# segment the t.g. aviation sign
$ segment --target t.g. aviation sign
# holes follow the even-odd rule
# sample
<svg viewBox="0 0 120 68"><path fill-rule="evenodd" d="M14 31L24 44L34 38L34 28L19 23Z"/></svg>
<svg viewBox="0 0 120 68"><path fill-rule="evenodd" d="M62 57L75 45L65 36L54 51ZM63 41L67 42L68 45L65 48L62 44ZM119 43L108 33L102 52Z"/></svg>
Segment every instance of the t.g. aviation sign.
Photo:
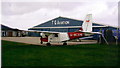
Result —
<svg viewBox="0 0 120 68"><path fill-rule="evenodd" d="M69 24L69 21L62 21L56 20L52 20L52 24L55 25L60 25L65 24Z"/></svg>

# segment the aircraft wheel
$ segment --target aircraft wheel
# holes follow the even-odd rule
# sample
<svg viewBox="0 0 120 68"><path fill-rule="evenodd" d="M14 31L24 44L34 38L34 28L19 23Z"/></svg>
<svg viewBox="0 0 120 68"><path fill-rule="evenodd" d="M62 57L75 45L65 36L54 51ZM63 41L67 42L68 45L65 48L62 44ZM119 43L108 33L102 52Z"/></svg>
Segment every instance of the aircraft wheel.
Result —
<svg viewBox="0 0 120 68"><path fill-rule="evenodd" d="M63 45L67 45L66 41L65 43L64 41Z"/></svg>
<svg viewBox="0 0 120 68"><path fill-rule="evenodd" d="M51 46L51 44L49 43L45 44L48 46Z"/></svg>

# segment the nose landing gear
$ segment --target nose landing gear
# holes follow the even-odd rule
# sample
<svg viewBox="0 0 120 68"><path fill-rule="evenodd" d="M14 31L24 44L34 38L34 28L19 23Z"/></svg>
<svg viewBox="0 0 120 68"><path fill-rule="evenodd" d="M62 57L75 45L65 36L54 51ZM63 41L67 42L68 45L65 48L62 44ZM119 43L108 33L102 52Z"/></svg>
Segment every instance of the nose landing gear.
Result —
<svg viewBox="0 0 120 68"><path fill-rule="evenodd" d="M65 43L64 41L63 45L67 45L66 41Z"/></svg>

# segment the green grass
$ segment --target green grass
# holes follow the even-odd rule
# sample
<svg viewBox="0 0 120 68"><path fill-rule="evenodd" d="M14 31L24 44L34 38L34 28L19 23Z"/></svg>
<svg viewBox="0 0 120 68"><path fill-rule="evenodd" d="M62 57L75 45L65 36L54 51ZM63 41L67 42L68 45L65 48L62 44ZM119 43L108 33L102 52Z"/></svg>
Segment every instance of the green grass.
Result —
<svg viewBox="0 0 120 68"><path fill-rule="evenodd" d="M114 45L109 45L111 46L105 45L91 44L87 45L83 45L69 46L39 46L35 46L27 44L14 42L6 41L2 41L2 66L116 66L118 63L118 46Z"/></svg>

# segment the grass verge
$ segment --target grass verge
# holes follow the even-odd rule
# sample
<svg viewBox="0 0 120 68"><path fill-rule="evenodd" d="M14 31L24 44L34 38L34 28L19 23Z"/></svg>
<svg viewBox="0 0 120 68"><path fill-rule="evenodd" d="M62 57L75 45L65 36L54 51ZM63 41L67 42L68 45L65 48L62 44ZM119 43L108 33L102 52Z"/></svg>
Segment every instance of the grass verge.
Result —
<svg viewBox="0 0 120 68"><path fill-rule="evenodd" d="M85 44L73 46L42 46L35 46L27 44L14 42L6 41L2 41L2 66L116 66L118 63L118 46L114 45L107 45L91 44Z"/></svg>

